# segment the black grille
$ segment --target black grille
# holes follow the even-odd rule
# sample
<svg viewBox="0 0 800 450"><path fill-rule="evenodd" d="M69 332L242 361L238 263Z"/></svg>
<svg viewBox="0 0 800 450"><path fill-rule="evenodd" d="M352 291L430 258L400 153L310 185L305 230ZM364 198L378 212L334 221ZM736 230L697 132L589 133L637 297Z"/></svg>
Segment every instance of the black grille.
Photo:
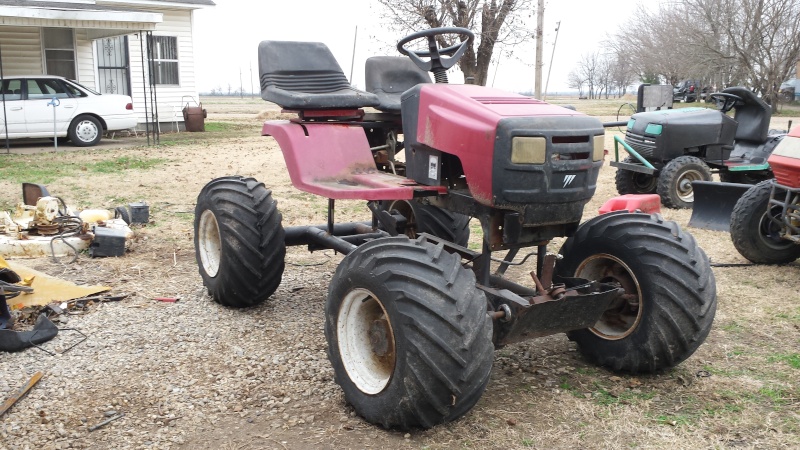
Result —
<svg viewBox="0 0 800 450"><path fill-rule="evenodd" d="M632 133L631 131L626 132L625 141L631 147L642 156L646 158L651 158L654 156L656 145L654 144L644 142L645 138L644 136Z"/></svg>

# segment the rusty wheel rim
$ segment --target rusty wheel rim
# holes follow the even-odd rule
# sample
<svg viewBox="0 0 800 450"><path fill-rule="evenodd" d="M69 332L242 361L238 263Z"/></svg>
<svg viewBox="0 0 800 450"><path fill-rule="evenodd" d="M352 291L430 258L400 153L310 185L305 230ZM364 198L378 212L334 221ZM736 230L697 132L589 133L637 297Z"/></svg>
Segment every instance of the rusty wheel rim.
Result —
<svg viewBox="0 0 800 450"><path fill-rule="evenodd" d="M577 269L575 275L577 277L604 282L612 282L617 283L625 290L625 294L613 302L593 327L589 329L594 334L604 339L611 340L623 339L632 333L638 326L641 321L643 309L641 287L631 269L620 259L608 254L596 254L583 261Z"/></svg>
<svg viewBox="0 0 800 450"><path fill-rule="evenodd" d="M198 247L201 265L208 276L215 277L219 270L221 255L221 238L218 224L215 216L213 212L209 210L205 210L201 215L198 227Z"/></svg>
<svg viewBox="0 0 800 450"><path fill-rule="evenodd" d="M337 340L342 363L351 381L358 389L366 394L374 395L384 390L389 383L395 368L396 356L395 342L391 323L383 305L374 294L362 287L349 291L343 300L337 318Z"/></svg>
<svg viewBox="0 0 800 450"><path fill-rule="evenodd" d="M406 222L404 234L411 239L415 239L418 237L418 233L416 219L412 206L407 200L396 200L391 202L387 210L388 211L397 210L399 214L406 218Z"/></svg>
<svg viewBox="0 0 800 450"><path fill-rule="evenodd" d="M687 203L692 203L694 199L693 189L691 183L694 181L701 181L705 179L699 170L690 169L685 172L678 178L676 188L676 193L680 200Z"/></svg>

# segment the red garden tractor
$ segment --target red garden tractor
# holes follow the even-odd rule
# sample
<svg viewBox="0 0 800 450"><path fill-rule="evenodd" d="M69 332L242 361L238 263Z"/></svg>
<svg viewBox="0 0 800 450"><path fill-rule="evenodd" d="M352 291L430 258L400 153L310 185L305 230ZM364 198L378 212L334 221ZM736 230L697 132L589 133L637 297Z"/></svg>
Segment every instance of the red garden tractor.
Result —
<svg viewBox="0 0 800 450"><path fill-rule="evenodd" d="M775 264L788 263L800 259L800 126L793 129L775 149L770 156L768 161L775 175L775 179L764 181L748 189L735 205L730 221L730 230L733 243L742 256L755 263ZM735 190L735 186L730 187Z"/></svg>
<svg viewBox="0 0 800 450"><path fill-rule="evenodd" d="M376 57L367 61L367 92L353 89L328 48L322 43L266 41L258 46L262 98L297 114L295 119L266 121L261 132L279 143L294 187L329 199L327 224L285 227L271 191L255 179L232 176L211 180L198 195L195 220L195 244L200 273L212 299L233 308L257 305L274 293L282 279L286 246L307 245L309 250L332 249L345 255L331 280L325 311L329 359L346 399L365 420L391 428L431 427L461 417L474 406L487 386L493 362L493 349L525 339L565 332L588 360L617 372L657 372L682 362L699 347L710 331L716 308L716 286L707 258L691 235L657 215L623 212L609 213L580 224L584 206L594 193L604 154L604 129L598 119L530 98L482 86L448 84L446 70L456 63L473 39L472 31L461 28L436 28L412 34L398 42L398 50L407 57ZM343 199L363 199L372 214L372 221L338 224L334 219L335 201ZM482 230L481 252L465 247L470 217L478 220ZM531 259L530 281L526 286L504 276L510 266L523 266ZM547 250L552 239L569 236L557 252ZM449 37L455 45L437 45Z"/></svg>

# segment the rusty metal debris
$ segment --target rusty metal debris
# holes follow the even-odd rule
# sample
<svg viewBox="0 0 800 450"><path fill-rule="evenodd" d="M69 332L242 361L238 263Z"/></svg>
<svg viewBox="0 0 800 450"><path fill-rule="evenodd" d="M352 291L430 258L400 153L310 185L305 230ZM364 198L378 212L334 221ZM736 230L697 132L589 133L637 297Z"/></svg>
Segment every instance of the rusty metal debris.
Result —
<svg viewBox="0 0 800 450"><path fill-rule="evenodd" d="M92 432L112 422L125 416L124 412L113 416L95 425L88 428L88 431Z"/></svg>
<svg viewBox="0 0 800 450"><path fill-rule="evenodd" d="M36 372L25 385L21 387L18 391L6 400L0 407L0 417L6 412L18 401L22 398L39 382L43 375L43 372Z"/></svg>

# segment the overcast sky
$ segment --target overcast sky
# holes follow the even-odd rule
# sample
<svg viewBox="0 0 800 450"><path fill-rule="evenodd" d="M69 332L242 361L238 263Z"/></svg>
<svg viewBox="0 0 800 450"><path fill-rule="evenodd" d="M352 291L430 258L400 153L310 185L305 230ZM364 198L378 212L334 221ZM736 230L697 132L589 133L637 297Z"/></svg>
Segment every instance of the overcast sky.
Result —
<svg viewBox="0 0 800 450"><path fill-rule="evenodd" d="M381 7L373 0L295 0L281 1L215 0L217 6L197 11L195 17L195 41L198 87L204 93L217 86L226 90L229 82L234 91L239 87L240 71L245 92L250 92L252 67L252 84L258 93L257 46L263 40L323 41L332 51L346 75L350 75L354 36L357 26L357 38L352 83L364 89L364 61L372 55L399 55L391 46L402 37L393 35L385 29L380 18ZM543 85L544 89L554 43L556 22L562 21L549 83L549 92L568 90L566 81L568 73L576 66L582 54L597 50L606 35L622 27L636 27L628 21L639 0L617 0L610 2L591 0L546 1ZM494 65L490 68L488 84L514 92L533 91L534 77L535 43L516 47L514 58L503 54L496 71ZM535 28L535 16L531 21L531 29Z"/></svg>

